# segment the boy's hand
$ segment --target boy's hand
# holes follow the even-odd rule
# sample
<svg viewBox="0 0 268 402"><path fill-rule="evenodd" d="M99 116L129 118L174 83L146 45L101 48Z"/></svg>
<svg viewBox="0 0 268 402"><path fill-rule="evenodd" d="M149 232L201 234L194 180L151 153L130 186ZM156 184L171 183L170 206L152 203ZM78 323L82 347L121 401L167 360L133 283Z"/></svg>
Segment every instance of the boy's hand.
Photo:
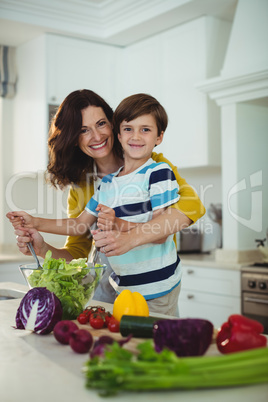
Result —
<svg viewBox="0 0 268 402"><path fill-rule="evenodd" d="M14 211L7 213L6 216L12 224L15 229L19 227L30 228L35 228L35 218L23 211Z"/></svg>
<svg viewBox="0 0 268 402"><path fill-rule="evenodd" d="M106 206L102 204L99 204L96 209L96 211L99 211L98 216L97 225L99 229L104 231L108 230L112 230L115 227L116 223L116 219L115 212L113 209Z"/></svg>

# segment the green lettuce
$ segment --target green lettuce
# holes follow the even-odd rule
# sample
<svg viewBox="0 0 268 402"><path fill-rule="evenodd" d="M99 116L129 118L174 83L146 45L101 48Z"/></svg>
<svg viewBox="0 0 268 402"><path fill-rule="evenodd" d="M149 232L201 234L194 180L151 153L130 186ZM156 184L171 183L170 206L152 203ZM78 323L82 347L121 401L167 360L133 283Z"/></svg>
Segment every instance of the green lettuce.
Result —
<svg viewBox="0 0 268 402"><path fill-rule="evenodd" d="M60 299L63 309L63 319L76 319L92 296L97 285L101 277L102 270L97 269L93 272L92 281L85 281L85 277L89 272L86 258L73 259L71 262L67 263L64 258L56 259L52 258L52 252L49 250L46 254L43 264L43 270L34 270L32 274L28 277L29 284L33 287L45 287L56 295Z"/></svg>

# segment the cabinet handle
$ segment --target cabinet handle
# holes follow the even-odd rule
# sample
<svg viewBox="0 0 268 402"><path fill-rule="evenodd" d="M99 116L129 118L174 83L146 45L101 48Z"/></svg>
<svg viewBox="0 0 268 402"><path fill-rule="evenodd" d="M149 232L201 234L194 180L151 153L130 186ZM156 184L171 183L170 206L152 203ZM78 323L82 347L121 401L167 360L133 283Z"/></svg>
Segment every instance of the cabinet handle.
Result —
<svg viewBox="0 0 268 402"><path fill-rule="evenodd" d="M192 269L188 269L187 272L189 274L193 274L194 272L194 270Z"/></svg>
<svg viewBox="0 0 268 402"><path fill-rule="evenodd" d="M187 297L189 299L193 299L194 297L194 295L190 294L188 294Z"/></svg>
<svg viewBox="0 0 268 402"><path fill-rule="evenodd" d="M253 302L261 304L268 304L268 300L261 299L250 297L245 297L245 301L248 302Z"/></svg>

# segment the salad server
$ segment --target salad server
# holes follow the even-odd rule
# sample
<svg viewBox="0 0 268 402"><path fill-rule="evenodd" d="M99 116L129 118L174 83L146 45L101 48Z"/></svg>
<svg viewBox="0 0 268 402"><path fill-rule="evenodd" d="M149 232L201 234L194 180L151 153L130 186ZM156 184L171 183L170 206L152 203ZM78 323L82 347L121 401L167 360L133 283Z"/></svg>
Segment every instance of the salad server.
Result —
<svg viewBox="0 0 268 402"><path fill-rule="evenodd" d="M37 268L42 269L42 267L36 254L32 244L33 243L29 242L28 241L27 246L30 251L32 255L35 259L37 264Z"/></svg>

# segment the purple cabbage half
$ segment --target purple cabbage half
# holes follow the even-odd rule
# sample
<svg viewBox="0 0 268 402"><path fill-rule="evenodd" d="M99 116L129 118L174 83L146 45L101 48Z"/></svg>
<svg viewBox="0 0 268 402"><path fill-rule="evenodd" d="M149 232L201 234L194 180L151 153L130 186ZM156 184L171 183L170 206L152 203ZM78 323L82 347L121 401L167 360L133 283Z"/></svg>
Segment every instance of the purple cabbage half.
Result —
<svg viewBox="0 0 268 402"><path fill-rule="evenodd" d="M43 335L51 332L58 321L62 320L62 307L60 301L56 295L43 287L37 287L28 291L21 301L16 316L16 329L26 329Z"/></svg>
<svg viewBox="0 0 268 402"><path fill-rule="evenodd" d="M203 319L187 318L183 319L165 320L165 319L157 321L154 325L153 334L155 349L157 352L161 352L165 347L176 353L176 355L180 357L189 356L200 356L204 354L208 348L212 340L213 332L213 326L211 322Z"/></svg>

